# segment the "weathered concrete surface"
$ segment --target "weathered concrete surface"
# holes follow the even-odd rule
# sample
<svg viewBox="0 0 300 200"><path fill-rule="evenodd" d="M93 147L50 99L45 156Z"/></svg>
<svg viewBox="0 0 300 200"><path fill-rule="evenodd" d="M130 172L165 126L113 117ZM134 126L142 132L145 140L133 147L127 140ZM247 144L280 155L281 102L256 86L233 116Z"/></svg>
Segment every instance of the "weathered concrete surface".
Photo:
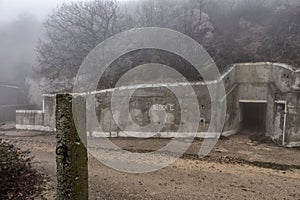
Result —
<svg viewBox="0 0 300 200"><path fill-rule="evenodd" d="M55 131L55 122L56 100L56 96L54 95L49 95L45 94L44 96L43 94L43 110L19 110L15 111L16 115L16 129L23 130L34 130L45 131L50 132Z"/></svg>
<svg viewBox="0 0 300 200"><path fill-rule="evenodd" d="M56 100L55 95L43 95L43 105L44 121L44 125L48 127L50 127L51 130L55 130L56 112L55 114L56 108Z"/></svg>
<svg viewBox="0 0 300 200"><path fill-rule="evenodd" d="M218 134L213 133L209 136L207 133L211 118L215 113L211 113L211 106L219 102L211 102L211 98L207 88L219 84L224 83L227 95L223 99L227 99L227 105L226 120L222 134L228 136L236 133L240 131L242 122L241 107L241 102L256 103L262 103L266 104L265 125L265 135L269 136L280 145L289 146L300 146L300 71L284 64L272 63L245 63L243 64L236 64L228 68L219 80L207 82L198 82L189 84L175 83L170 84L170 88L176 88L180 90L185 90L187 86L192 85L197 95L201 118L181 122L181 115L186 109L180 107L177 98L189 98L188 95L184 97L175 97L171 90L167 89L164 85L159 83L153 86L145 85L140 85L104 90L83 94L90 101L95 101L92 97L96 96L96 108L92 108L90 103L87 103L87 118L90 119L87 123L87 130L90 135L97 137L103 136L106 137L124 137L128 136L145 137L151 136L158 137L165 137L186 136L185 133L178 133L178 127L184 123L198 123L199 127L196 136L201 137L207 136L214 137ZM156 120L158 124L163 124L162 130L157 131L157 133L142 133L137 130L120 130L113 117L111 109L111 101L112 93L116 91L128 91L135 90L130 100L130 114L135 123L144 126L149 124L151 120ZM172 109L166 110L166 115L164 119L158 121L156 113L150 112L150 108L157 103L163 106L172 105ZM54 101L47 101L44 97L44 114L50 118L49 122L53 121L54 117L51 116L52 109L46 109L49 102L52 106ZM122 100L125 97L121 95L118 98L120 109L123 105ZM92 109L96 109L97 118L90 116ZM92 125L99 121L99 126Z"/></svg>
<svg viewBox="0 0 300 200"><path fill-rule="evenodd" d="M34 130L49 131L49 132L54 130L50 127L45 125L44 112L39 110L17 110L16 113L16 129L29 130Z"/></svg>
<svg viewBox="0 0 300 200"><path fill-rule="evenodd" d="M68 199L73 200L88 200L88 162L87 158L86 139L85 102L84 98L80 97L73 98L72 95L64 94L62 95L57 95L56 118L57 118L56 125L57 133L56 131L57 145L56 149L57 175L58 182L57 191L57 196L59 200L64 200Z"/></svg>
<svg viewBox="0 0 300 200"><path fill-rule="evenodd" d="M223 74L221 79L211 83L198 82L192 84L197 95L201 111L201 116L197 137L204 137L211 119L211 107L212 103L210 97L207 87L210 84L218 84L219 80L224 83L226 91L227 109L226 120L223 131L223 135L231 135L240 131L241 125L241 102L256 103L266 103L266 112L265 116L258 116L257 118L265 119L265 135L269 136L280 145L289 146L296 146L300 145L300 121L298 105L300 105L299 93L300 89L300 72L287 65L274 63L247 63L233 65ZM131 115L135 122L141 125L147 125L152 117L149 108L154 104L160 104L164 105L175 104L175 111L167 111L168 115L164 121L159 122L166 125L156 137L172 137L179 136L177 132L180 121L180 113L185 111L177 104L175 96L168 90L158 86L150 88L137 87L132 89L137 89L131 98L130 104L131 108ZM95 136L104 136L126 136L126 131L132 132L132 130L124 130L120 133L111 113L110 102L113 90L111 90L95 92L98 103L96 108L99 122L102 129L87 130ZM138 137L142 135L148 136L150 133L138 133L129 133ZM184 89L186 87L179 84L171 86ZM171 127L168 122L171 118L173 123ZM118 98L122 99L122 95ZM91 112L87 111L87 115ZM122 105L120 102L120 109Z"/></svg>

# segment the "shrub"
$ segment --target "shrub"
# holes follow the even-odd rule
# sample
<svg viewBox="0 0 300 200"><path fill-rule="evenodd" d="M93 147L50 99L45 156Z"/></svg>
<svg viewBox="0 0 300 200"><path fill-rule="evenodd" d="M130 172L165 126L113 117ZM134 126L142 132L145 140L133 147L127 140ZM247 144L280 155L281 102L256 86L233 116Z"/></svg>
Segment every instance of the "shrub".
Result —
<svg viewBox="0 0 300 200"><path fill-rule="evenodd" d="M31 165L32 157L29 156L30 151L22 151L18 148L13 145L6 142L0 139L0 199L33 199L35 195L39 194L41 191L41 187L43 180L42 176L34 169L33 169Z"/></svg>

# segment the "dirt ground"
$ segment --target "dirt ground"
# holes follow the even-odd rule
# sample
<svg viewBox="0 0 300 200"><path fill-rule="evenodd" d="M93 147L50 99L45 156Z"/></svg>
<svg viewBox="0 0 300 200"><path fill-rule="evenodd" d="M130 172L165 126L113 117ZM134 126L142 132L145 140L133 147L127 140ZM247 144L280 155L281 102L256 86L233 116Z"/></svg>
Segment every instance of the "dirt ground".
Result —
<svg viewBox="0 0 300 200"><path fill-rule="evenodd" d="M249 134L239 134L226 139L220 140L211 154L204 159L198 159L196 155L199 151L202 141L196 140L184 156L171 165L161 170L155 172L142 174L132 174L124 173L108 168L91 156L89 156L89 195L91 200L98 199L234 199L238 200L243 199L300 199L300 153L299 149L288 149L276 146L271 143L262 143L253 141L249 138ZM55 199L56 178L55 147L56 142L54 134L46 134L42 133L25 131L6 130L0 132L0 138L4 139L25 150L30 150L34 156L34 165L43 173L49 176L48 185L43 195L42 199ZM155 150L167 144L170 140L156 139L148 139L144 140L132 139L112 139L113 142L124 149L136 152L147 152ZM101 149L101 153L109 159L113 158L114 151L110 149ZM163 157L168 155L160 154L159 156Z"/></svg>

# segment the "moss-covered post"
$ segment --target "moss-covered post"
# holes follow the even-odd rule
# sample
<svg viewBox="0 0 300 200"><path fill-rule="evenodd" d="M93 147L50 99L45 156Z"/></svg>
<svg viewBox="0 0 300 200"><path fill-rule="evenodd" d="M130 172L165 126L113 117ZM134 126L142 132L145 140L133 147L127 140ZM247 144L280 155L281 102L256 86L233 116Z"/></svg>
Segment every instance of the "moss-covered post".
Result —
<svg viewBox="0 0 300 200"><path fill-rule="evenodd" d="M88 200L88 173L87 150L85 146L86 142L86 108L85 99L82 97L73 97L69 94L59 94L56 98L57 102L56 109L56 131L57 145L56 149L57 175L58 182L57 189L57 200Z"/></svg>

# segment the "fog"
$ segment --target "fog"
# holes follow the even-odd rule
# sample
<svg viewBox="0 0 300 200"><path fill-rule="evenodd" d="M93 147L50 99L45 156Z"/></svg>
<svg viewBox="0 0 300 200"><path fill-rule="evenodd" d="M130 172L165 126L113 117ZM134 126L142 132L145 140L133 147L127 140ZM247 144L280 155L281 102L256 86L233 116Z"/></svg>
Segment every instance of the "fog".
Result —
<svg viewBox="0 0 300 200"><path fill-rule="evenodd" d="M10 22L18 19L20 15L26 13L34 16L41 20L45 19L49 13L54 8L58 5L64 2L69 2L72 0L0 0L0 23L8 23Z"/></svg>
<svg viewBox="0 0 300 200"><path fill-rule="evenodd" d="M0 0L0 71L1 69L0 78L0 82L7 82L15 84L22 85L27 76L33 75L33 71L32 69L35 64L35 49L38 39L43 37L43 28L42 24L43 22L51 12L51 11L64 2L70 2L71 0L19 0Z"/></svg>
<svg viewBox="0 0 300 200"><path fill-rule="evenodd" d="M34 74L32 69L35 64L35 52L36 44L39 38L43 38L43 23L51 12L60 5L64 3L78 1L80 0L0 0L0 71L1 69L0 78L0 82L7 82L15 84L23 84L26 77Z"/></svg>
<svg viewBox="0 0 300 200"><path fill-rule="evenodd" d="M22 85L24 82L26 77L31 76L36 76L32 69L36 65L36 51L37 41L46 37L43 24L53 9L65 2L78 1L76 0L0 0L0 71L1 69L0 78L0 82L7 82ZM224 32L229 28L221 23L214 23L214 31ZM220 13L220 10L214 9L216 10L210 9L209 12L210 17L214 15L217 20L219 20L216 13ZM239 1L251 1L249 0L225 0L226 4L230 5L230 2ZM255 23L246 21L253 28L259 29ZM286 2L292 3L293 2L300 2L297 0L287 0ZM274 0L269 0L268 2L281 2ZM127 12L130 12L130 6L126 8ZM213 5L214 0L209 1ZM264 27L263 23L258 26ZM160 24L160 20L158 20L158 27ZM219 18L222 19L221 13ZM250 60L253 57L251 57L246 61ZM237 30L241 30L239 26ZM128 28L132 27L129 24ZM235 61L240 61L237 58ZM162 25L167 27L169 25ZM127 0L121 0L124 2ZM243 21L238 22L242 23Z"/></svg>

